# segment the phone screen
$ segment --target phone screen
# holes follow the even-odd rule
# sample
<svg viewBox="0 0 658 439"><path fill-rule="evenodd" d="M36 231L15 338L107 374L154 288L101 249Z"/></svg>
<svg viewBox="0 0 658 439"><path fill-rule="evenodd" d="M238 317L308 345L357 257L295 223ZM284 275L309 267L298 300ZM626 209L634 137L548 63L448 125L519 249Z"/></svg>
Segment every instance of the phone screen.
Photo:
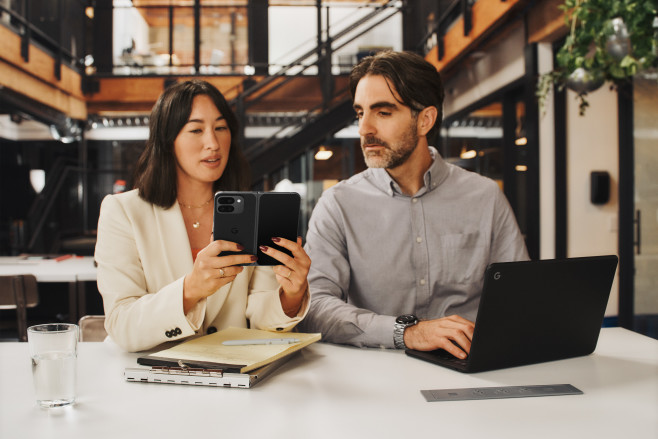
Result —
<svg viewBox="0 0 658 439"><path fill-rule="evenodd" d="M259 246L264 245L269 247L273 247L290 255L289 251L276 245L271 238L276 237L280 237L295 242L298 235L298 228L300 201L300 196L296 193L269 192L265 193L261 193L258 214L257 251L258 265L279 265L281 263L260 251Z"/></svg>
<svg viewBox="0 0 658 439"><path fill-rule="evenodd" d="M258 247L262 245L275 248L290 254L288 251L276 245L270 238L279 237L295 241L298 235L298 230L300 199L299 194L286 192L230 192L220 191L215 194L213 229L214 239L236 242L244 247L243 252L223 252L222 255L239 254L251 254L259 257L256 263L245 265L279 265L280 262L261 252Z"/></svg>

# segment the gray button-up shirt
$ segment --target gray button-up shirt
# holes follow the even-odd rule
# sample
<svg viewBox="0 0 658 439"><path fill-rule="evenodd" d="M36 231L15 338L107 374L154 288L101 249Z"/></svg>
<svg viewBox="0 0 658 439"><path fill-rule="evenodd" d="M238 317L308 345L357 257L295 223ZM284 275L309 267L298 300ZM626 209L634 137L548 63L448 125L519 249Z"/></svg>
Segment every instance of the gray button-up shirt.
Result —
<svg viewBox="0 0 658 439"><path fill-rule="evenodd" d="M312 260L309 276L311 295L311 309L299 329L308 332L322 332L324 341L365 346L393 347L393 329L395 317L402 314L414 313L421 319L433 319L455 314L474 321L476 315L486 267L491 263L528 259L525 243L508 202L494 181L445 162L434 148L430 148L434 162L424 176L424 186L413 197L403 194L396 183L384 169L371 168L337 184L323 193L312 214L305 248Z"/></svg>

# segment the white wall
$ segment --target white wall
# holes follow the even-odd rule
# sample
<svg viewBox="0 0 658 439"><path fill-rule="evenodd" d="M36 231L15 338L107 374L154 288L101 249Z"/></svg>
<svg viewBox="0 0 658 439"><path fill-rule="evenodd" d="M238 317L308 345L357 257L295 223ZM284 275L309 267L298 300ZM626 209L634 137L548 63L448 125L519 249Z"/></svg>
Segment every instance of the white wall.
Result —
<svg viewBox="0 0 658 439"><path fill-rule="evenodd" d="M556 224L555 217L555 127L553 92L551 92L546 101L545 109L540 109L539 128L539 157L540 171L539 175L540 207L540 259L550 259L555 258L555 241L556 237L555 228ZM538 69L541 74L553 70L553 61L552 44L538 44Z"/></svg>
<svg viewBox="0 0 658 439"><path fill-rule="evenodd" d="M573 257L612 254L618 254L618 193L617 188L619 172L618 149L618 126L617 93L609 89L609 84L604 84L602 87L588 96L589 105L584 116L579 116L579 105L574 92L568 91L567 99L567 257ZM609 202L603 205L595 205L590 202L590 171L607 171L611 178L611 194ZM618 315L618 284L615 278L606 315Z"/></svg>

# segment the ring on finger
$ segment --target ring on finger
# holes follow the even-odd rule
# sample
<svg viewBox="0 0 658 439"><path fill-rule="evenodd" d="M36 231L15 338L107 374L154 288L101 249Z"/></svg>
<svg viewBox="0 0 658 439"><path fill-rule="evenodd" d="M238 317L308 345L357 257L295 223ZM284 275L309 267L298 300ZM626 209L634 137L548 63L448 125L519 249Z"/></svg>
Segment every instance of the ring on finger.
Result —
<svg viewBox="0 0 658 439"><path fill-rule="evenodd" d="M226 277L225 276L225 272L223 268L220 268L219 271L220 278Z"/></svg>

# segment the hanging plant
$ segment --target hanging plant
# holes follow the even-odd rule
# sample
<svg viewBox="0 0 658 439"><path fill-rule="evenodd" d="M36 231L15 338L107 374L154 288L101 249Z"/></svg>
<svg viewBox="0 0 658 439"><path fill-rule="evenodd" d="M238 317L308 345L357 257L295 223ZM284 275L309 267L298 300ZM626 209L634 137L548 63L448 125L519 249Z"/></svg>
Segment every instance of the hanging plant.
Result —
<svg viewBox="0 0 658 439"><path fill-rule="evenodd" d="M553 71L540 76L537 87L537 96L542 110L551 87L556 86L560 90L566 87L576 92L580 105L580 114L583 115L588 105L587 94L597 89L607 81L615 88L638 73L647 69L655 69L658 58L657 39L658 25L656 0L566 0L559 8L565 12L565 22L569 29L569 33L563 45L556 54L556 65Z"/></svg>

